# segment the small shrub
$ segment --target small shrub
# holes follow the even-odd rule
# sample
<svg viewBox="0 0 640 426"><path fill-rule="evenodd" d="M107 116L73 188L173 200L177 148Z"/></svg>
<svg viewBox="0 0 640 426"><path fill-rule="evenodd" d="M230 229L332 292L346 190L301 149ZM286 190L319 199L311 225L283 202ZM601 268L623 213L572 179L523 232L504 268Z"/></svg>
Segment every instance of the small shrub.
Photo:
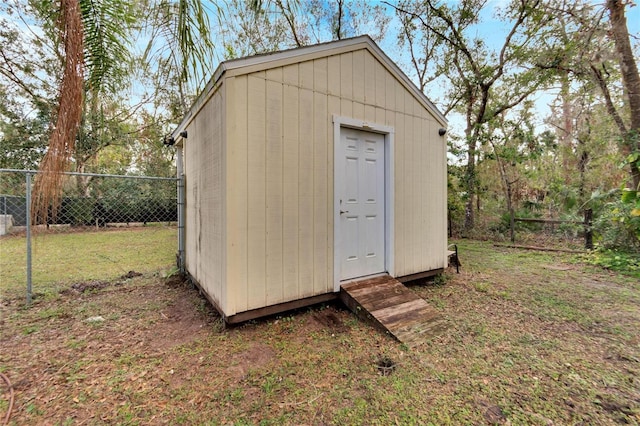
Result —
<svg viewBox="0 0 640 426"><path fill-rule="evenodd" d="M634 252L640 252L640 216L632 216L633 204L627 203L618 198L603 205L595 219L593 224L593 228L599 238L599 243L603 248Z"/></svg>
<svg viewBox="0 0 640 426"><path fill-rule="evenodd" d="M581 257L583 261L593 265L640 278L640 254L612 250L601 247Z"/></svg>

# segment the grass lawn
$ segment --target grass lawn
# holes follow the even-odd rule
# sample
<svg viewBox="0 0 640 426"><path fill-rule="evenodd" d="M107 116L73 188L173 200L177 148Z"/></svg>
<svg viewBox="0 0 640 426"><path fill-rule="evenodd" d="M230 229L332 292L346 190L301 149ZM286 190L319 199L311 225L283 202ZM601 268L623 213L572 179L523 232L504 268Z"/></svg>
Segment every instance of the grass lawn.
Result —
<svg viewBox="0 0 640 426"><path fill-rule="evenodd" d="M108 286L82 292L71 290L37 300L28 310L17 300L3 300L0 322L0 371L12 380L17 397L10 424L87 424L334 425L446 424L571 425L640 424L640 282L634 278L578 263L573 255L536 252L494 247L490 242L458 241L463 265L459 275L450 271L437 283L410 287L448 318L447 330L412 350L361 321L338 304L319 306L224 329L220 318L190 286L174 278L166 280L151 272L129 279L117 279ZM8 393L0 394L0 418L6 414ZM380 363L396 368L380 370Z"/></svg>
<svg viewBox="0 0 640 426"><path fill-rule="evenodd" d="M32 291L36 294L48 294L56 292L72 283L95 280L111 280L132 270L145 273L175 265L175 254L177 250L177 231L175 227L157 226L125 228L106 231L90 232L37 233L32 236ZM24 298L26 293L26 239L24 235L0 237L0 296Z"/></svg>

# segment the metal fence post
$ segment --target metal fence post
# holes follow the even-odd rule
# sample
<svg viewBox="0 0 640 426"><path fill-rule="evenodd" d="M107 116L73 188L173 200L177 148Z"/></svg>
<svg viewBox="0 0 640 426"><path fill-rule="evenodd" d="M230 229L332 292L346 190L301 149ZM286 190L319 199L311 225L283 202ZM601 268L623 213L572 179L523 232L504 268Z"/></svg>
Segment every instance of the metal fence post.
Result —
<svg viewBox="0 0 640 426"><path fill-rule="evenodd" d="M27 286L26 302L29 306L32 302L32 264L31 241L31 173L26 173L26 251L26 264Z"/></svg>

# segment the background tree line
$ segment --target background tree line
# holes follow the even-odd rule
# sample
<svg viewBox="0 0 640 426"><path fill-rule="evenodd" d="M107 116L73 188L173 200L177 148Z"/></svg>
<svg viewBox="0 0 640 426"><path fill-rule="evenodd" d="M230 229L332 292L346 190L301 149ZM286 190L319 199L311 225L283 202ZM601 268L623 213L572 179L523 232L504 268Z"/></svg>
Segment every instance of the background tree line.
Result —
<svg viewBox="0 0 640 426"><path fill-rule="evenodd" d="M457 126L450 129L449 208L459 232L469 235L504 231L504 215L512 213L559 218L578 217L584 208L594 208L602 244L636 250L640 248L640 80L637 67L638 23L625 19L634 3L623 0L607 0L604 4L584 1L548 0L513 0L499 6L485 0L464 0L457 2L401 0L372 3L365 0L230 0L215 2L196 0L144 0L129 2L118 0L13 0L0 8L0 167L164 175L173 175L172 151L162 146L162 138L183 115L219 61L369 33ZM47 206L71 184L84 194L93 191L91 179L40 182L41 206ZM488 24L498 27L491 38L486 37ZM551 105L545 117L539 105L545 102Z"/></svg>

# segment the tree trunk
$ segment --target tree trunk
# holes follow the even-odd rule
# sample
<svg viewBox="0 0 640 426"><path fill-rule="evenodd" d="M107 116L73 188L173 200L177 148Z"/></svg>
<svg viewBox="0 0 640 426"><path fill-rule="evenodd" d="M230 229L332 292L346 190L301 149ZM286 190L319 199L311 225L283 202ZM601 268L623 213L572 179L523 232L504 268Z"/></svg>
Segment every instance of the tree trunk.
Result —
<svg viewBox="0 0 640 426"><path fill-rule="evenodd" d="M631 46L625 13L625 3L621 0L607 0L607 7L609 11L612 35L614 40L619 59L625 94L627 95L631 114L631 121L630 130L627 135L623 135L625 147L629 154L640 151L640 77ZM631 176L631 181L634 189L640 188L640 157L635 160L630 162Z"/></svg>
<svg viewBox="0 0 640 426"><path fill-rule="evenodd" d="M60 24L61 38L64 51L64 69L60 85L59 104L50 135L48 149L40 165L40 172L35 179L32 201L31 220L35 223L45 223L48 219L50 210L55 215L61 202L63 187L63 177L62 172L66 171L75 149L75 140L82 116L83 100L84 42L81 9L78 0L60 0L61 13L60 18Z"/></svg>
<svg viewBox="0 0 640 426"><path fill-rule="evenodd" d="M476 138L472 131L472 127L470 122L468 119L468 125L466 131L467 139L469 144L468 148L468 157L465 174L466 187L468 198L465 211L465 222L464 226L466 231L473 229L475 220L474 205L476 190L475 162L476 150Z"/></svg>
<svg viewBox="0 0 640 426"><path fill-rule="evenodd" d="M571 185L571 177L569 161L572 154L573 124L573 112L572 103L570 97L570 84L568 71L563 71L561 78L561 95L562 103L563 125L562 134L560 138L561 146L561 151L564 179L567 186Z"/></svg>

